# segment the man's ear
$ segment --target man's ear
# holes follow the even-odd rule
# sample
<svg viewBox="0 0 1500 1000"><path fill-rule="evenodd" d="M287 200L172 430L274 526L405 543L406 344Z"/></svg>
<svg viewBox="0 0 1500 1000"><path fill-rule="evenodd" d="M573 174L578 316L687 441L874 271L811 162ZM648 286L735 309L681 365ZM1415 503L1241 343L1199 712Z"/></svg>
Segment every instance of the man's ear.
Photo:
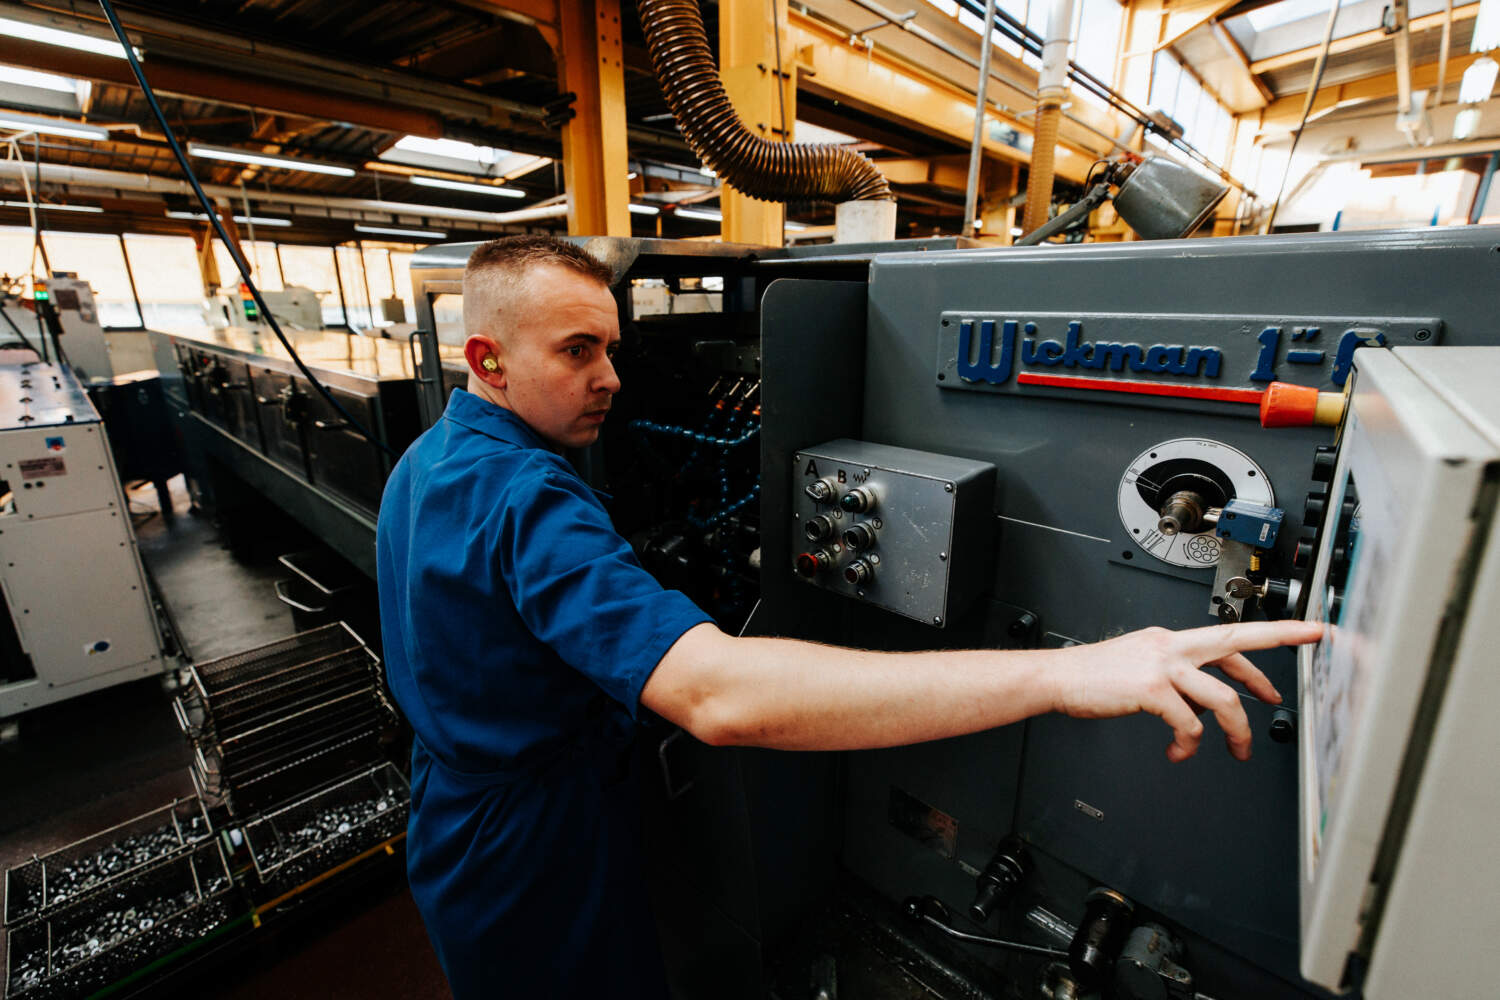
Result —
<svg viewBox="0 0 1500 1000"><path fill-rule="evenodd" d="M506 389L506 372L501 362L499 344L491 338L479 334L467 338L464 347L466 361L472 374L486 384L498 389Z"/></svg>

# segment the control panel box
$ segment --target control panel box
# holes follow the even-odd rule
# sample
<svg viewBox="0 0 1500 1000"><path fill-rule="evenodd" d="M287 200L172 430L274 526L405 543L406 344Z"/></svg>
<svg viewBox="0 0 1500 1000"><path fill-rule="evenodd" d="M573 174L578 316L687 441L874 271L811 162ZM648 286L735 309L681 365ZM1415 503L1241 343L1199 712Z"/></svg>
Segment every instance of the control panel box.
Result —
<svg viewBox="0 0 1500 1000"><path fill-rule="evenodd" d="M1302 975L1333 990L1358 989L1367 1000L1473 992L1473 960L1494 937L1493 899L1500 890L1500 849L1492 831L1500 810L1500 792L1488 763L1495 745L1492 709L1500 692L1494 657L1500 560L1495 541L1500 490L1500 404L1492 388L1500 373L1500 347L1360 351L1329 492L1305 617L1324 626L1324 639L1299 651L1300 702ZM1363 979L1348 977L1361 964Z"/></svg>
<svg viewBox="0 0 1500 1000"><path fill-rule="evenodd" d="M990 463L847 439L841 439L797 452L794 456L792 510L795 521L793 570L808 583L940 628L965 611L984 588L993 533L996 468Z"/></svg>

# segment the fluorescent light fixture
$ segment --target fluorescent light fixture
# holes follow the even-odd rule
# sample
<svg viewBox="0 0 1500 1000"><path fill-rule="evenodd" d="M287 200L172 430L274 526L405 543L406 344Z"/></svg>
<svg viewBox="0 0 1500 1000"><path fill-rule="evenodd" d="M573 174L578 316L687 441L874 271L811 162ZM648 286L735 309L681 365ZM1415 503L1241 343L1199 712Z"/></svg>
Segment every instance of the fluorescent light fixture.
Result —
<svg viewBox="0 0 1500 1000"><path fill-rule="evenodd" d="M1466 107L1460 109L1455 117L1452 136L1453 141L1459 141L1467 139L1474 135L1477 128L1481 112L1478 107Z"/></svg>
<svg viewBox="0 0 1500 1000"><path fill-rule="evenodd" d="M630 212L635 214L648 215L654 216L659 214L660 210L658 207L644 204L630 203L628 206Z"/></svg>
<svg viewBox="0 0 1500 1000"><path fill-rule="evenodd" d="M0 18L0 35L14 37L124 59L126 54L123 48L116 40L70 32L12 19ZM142 54L136 48L137 55Z"/></svg>
<svg viewBox="0 0 1500 1000"><path fill-rule="evenodd" d="M410 177L411 183L422 186L522 199L527 193L520 189L487 184L464 182L418 175Z"/></svg>
<svg viewBox="0 0 1500 1000"><path fill-rule="evenodd" d="M260 226L287 227L293 225L290 220L280 218L233 215L233 221L239 224L251 224ZM201 221L208 221L209 217L205 214L185 211L169 211L165 213L167 218Z"/></svg>
<svg viewBox="0 0 1500 1000"><path fill-rule="evenodd" d="M1009 234L1013 237L1019 237L1023 235L1023 229L1019 227L1012 227Z"/></svg>
<svg viewBox="0 0 1500 1000"><path fill-rule="evenodd" d="M362 224L355 224L353 228L359 232L373 234L400 236L422 239L441 239L446 237L446 233L441 231L421 230L381 227Z"/></svg>
<svg viewBox="0 0 1500 1000"><path fill-rule="evenodd" d="M0 129L7 129L98 141L103 141L109 139L109 130L99 127L71 121L20 114L9 111L0 111Z"/></svg>
<svg viewBox="0 0 1500 1000"><path fill-rule="evenodd" d="M809 228L807 224L793 221L787 221L783 223L785 229L793 231L804 231Z"/></svg>
<svg viewBox="0 0 1500 1000"><path fill-rule="evenodd" d="M405 151L490 164L497 163L502 157L510 155L508 151L486 146L481 146L457 140L445 139L434 139L408 135L399 140L392 148Z"/></svg>
<svg viewBox="0 0 1500 1000"><path fill-rule="evenodd" d="M47 203L33 203L24 201L8 200L0 201L0 206L19 208L30 208L34 204L38 208L47 211L65 211L98 214L103 213L104 209L100 206L82 205L64 205Z"/></svg>
<svg viewBox="0 0 1500 1000"><path fill-rule="evenodd" d="M698 172L705 177L715 178L719 175L711 168L705 166L698 169Z"/></svg>
<svg viewBox="0 0 1500 1000"><path fill-rule="evenodd" d="M678 209L674 214L680 217L710 221L722 221L722 213L717 211L686 209Z"/></svg>
<svg viewBox="0 0 1500 1000"><path fill-rule="evenodd" d="M836 144L851 144L859 141L857 138L848 134L802 121L798 119L795 124L795 131L796 141L800 143L806 142Z"/></svg>
<svg viewBox="0 0 1500 1000"><path fill-rule="evenodd" d="M627 180L632 180L638 178L638 173L635 171L631 171L627 173Z"/></svg>
<svg viewBox="0 0 1500 1000"><path fill-rule="evenodd" d="M1466 104L1477 104L1488 100L1496 82L1497 72L1500 72L1500 64L1486 55L1472 63L1463 74L1460 89L1459 102Z"/></svg>
<svg viewBox="0 0 1500 1000"><path fill-rule="evenodd" d="M9 83L57 92L76 94L84 81L59 75L9 66L0 66L0 82Z"/></svg>
<svg viewBox="0 0 1500 1000"><path fill-rule="evenodd" d="M259 153L243 150L190 143L188 149L190 155L205 158L294 170L348 177L355 176L356 170L347 167L290 157Z"/></svg>
<svg viewBox="0 0 1500 1000"><path fill-rule="evenodd" d="M1471 52L1487 52L1500 47L1500 0L1481 0L1474 24L1471 42Z"/></svg>

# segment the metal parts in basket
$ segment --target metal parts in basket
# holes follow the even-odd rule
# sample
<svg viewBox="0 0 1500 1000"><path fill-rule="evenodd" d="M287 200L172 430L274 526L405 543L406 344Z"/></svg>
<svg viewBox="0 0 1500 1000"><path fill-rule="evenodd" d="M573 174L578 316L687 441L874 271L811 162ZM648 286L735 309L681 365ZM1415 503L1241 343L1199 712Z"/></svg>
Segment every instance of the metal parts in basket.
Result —
<svg viewBox="0 0 1500 1000"><path fill-rule="evenodd" d="M235 812L243 815L279 802L358 767L380 761L381 738L395 726L395 713L382 693L378 658L341 622L191 668L189 691L174 704L179 723L194 745L193 781L205 796L226 799Z"/></svg>
<svg viewBox="0 0 1500 1000"><path fill-rule="evenodd" d="M93 891L9 930L4 997L35 998L85 996L227 925L241 908L232 892L234 885L220 842L212 837L163 860L137 868L111 883L107 891Z"/></svg>
<svg viewBox="0 0 1500 1000"><path fill-rule="evenodd" d="M256 872L267 889L286 891L349 861L405 832L409 806L409 786L398 770L388 762L370 768L251 820L243 830Z"/></svg>
<svg viewBox="0 0 1500 1000"><path fill-rule="evenodd" d="M210 823L200 798L190 796L6 870L4 924L9 927L101 889L210 835Z"/></svg>

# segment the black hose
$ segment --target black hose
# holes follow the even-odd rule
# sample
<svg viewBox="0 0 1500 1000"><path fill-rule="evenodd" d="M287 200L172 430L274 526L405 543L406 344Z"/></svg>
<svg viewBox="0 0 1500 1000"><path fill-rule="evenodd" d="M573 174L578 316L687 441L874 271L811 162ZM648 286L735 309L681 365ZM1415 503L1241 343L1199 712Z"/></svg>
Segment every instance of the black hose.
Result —
<svg viewBox="0 0 1500 1000"><path fill-rule="evenodd" d="M774 202L807 201L893 200L887 180L866 156L838 145L773 142L751 132L737 115L720 80L707 39L697 0L640 0L639 13L653 66L665 97L689 147L713 171L739 191L752 198Z"/></svg>
<svg viewBox="0 0 1500 1000"><path fill-rule="evenodd" d="M351 427L393 459L399 458L399 454L376 436L367 427L348 412L306 366L281 329L251 276L249 266L235 243L231 241L221 219L202 188L185 154L177 141L110 0L98 0L120 44L153 114L215 232L231 256L262 317L266 320L296 366L318 392Z"/></svg>

